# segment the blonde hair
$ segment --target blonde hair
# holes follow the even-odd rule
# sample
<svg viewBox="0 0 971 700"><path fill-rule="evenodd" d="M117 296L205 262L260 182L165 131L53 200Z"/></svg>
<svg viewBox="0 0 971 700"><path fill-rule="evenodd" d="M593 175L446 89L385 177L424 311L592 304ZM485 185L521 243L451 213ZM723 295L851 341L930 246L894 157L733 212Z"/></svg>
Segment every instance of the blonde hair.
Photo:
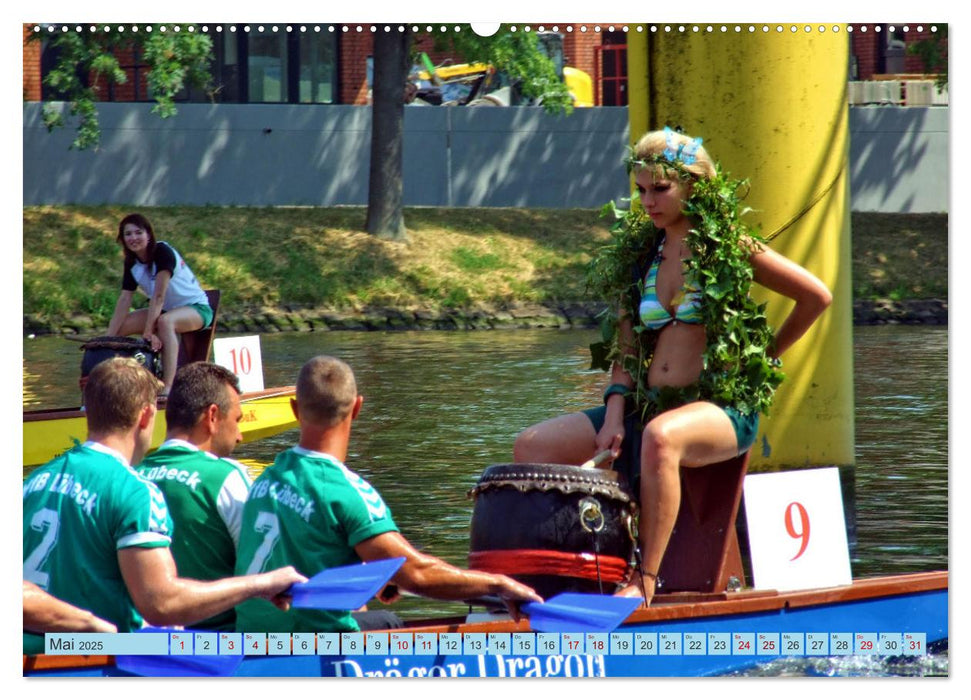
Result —
<svg viewBox="0 0 971 700"><path fill-rule="evenodd" d="M296 385L296 398L301 420L325 428L333 427L343 422L353 409L357 396L356 381L352 370L347 364L333 357L321 355L311 359L301 368Z"/></svg>
<svg viewBox="0 0 971 700"><path fill-rule="evenodd" d="M659 130L645 133L633 148L634 167L638 169L649 167L666 170L669 176L672 169L676 172L685 172L699 179L710 179L716 175L715 165L707 151L699 144L695 147L695 139L682 133L669 130ZM677 147L690 148L694 159L690 164L678 159L671 160L664 152L670 148L669 139ZM677 166L677 168L665 168L666 163ZM679 148L677 153L683 152Z"/></svg>
<svg viewBox="0 0 971 700"><path fill-rule="evenodd" d="M94 433L113 433L126 431L135 425L143 408L148 405L155 405L162 383L140 363L133 358L115 357L99 363L90 373L83 391L88 431Z"/></svg>

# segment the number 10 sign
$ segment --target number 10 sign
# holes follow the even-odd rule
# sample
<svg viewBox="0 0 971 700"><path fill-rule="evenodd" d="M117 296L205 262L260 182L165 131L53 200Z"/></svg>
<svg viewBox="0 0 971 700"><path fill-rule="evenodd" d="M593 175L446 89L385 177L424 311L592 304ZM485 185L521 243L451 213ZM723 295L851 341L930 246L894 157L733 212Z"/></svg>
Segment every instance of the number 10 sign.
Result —
<svg viewBox="0 0 971 700"><path fill-rule="evenodd" d="M257 335L227 338L218 338L214 340L213 350L215 363L233 371L239 379L241 392L263 391L264 385L260 345L260 339Z"/></svg>
<svg viewBox="0 0 971 700"><path fill-rule="evenodd" d="M852 581L838 469L834 467L774 473L746 475L744 486L745 511L749 538L754 582L758 587L780 590L792 590L848 584Z"/></svg>

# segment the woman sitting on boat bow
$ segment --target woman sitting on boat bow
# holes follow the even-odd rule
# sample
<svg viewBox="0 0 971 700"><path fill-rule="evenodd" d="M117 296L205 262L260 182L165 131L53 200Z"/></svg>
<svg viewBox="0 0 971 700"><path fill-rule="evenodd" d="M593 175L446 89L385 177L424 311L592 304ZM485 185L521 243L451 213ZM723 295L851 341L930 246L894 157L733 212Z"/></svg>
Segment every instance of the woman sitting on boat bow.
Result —
<svg viewBox="0 0 971 700"><path fill-rule="evenodd" d="M108 336L141 334L154 351L162 350L163 387L160 397L166 397L173 384L178 361L178 335L207 327L212 321L214 315L205 292L200 286L191 270L176 250L166 242L156 241L152 225L144 215L134 213L126 216L120 221L117 239L124 249L124 268L121 293L107 331ZM135 290L139 287L151 298L147 309L130 310Z"/></svg>
<svg viewBox="0 0 971 700"><path fill-rule="evenodd" d="M642 557L629 583L618 595L643 596L648 605L654 594L658 573L680 506L680 467L698 467L727 460L747 451L756 440L759 413L766 410L781 379L778 357L804 334L831 302L831 293L817 277L771 249L741 221L737 192L742 183L727 179L714 164L701 142L667 128L643 135L628 160L628 172L633 172L643 211L629 211L614 231L614 241L594 261L591 278L601 293L620 299L619 308L605 319L604 342L593 345L595 364L611 371L602 407L555 418L526 429L517 438L514 449L515 462L580 464L594 454L609 449L614 453L614 468L624 474L640 501L639 541ZM795 301L795 306L773 337L762 308L748 297L751 279Z"/></svg>

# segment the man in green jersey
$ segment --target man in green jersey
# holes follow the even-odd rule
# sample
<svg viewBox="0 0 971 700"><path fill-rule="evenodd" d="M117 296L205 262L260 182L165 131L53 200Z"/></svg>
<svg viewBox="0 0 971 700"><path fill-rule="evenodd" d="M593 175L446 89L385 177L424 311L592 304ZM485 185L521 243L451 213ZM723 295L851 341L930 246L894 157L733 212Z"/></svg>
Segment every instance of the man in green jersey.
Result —
<svg viewBox="0 0 971 700"><path fill-rule="evenodd" d="M243 465L227 458L241 439L239 424L241 416L238 379L229 369L207 362L196 362L184 366L178 370L166 404L166 440L158 449L147 456L139 466L138 473L156 484L163 494L174 525L171 550L179 575L188 578L207 581L233 576L242 512L251 483ZM235 626L235 612L231 609L189 627L219 631L232 631Z"/></svg>
<svg viewBox="0 0 971 700"><path fill-rule="evenodd" d="M84 390L88 440L33 472L23 484L23 578L63 601L86 610L116 626L119 632L128 632L147 624L163 626L189 624L213 616L255 595L287 609L290 600L284 594L291 584L307 580L292 568L278 569L259 576L237 577L208 582L179 578L169 548L172 526L163 495L153 483L137 475L130 465L140 460L150 446L156 415L156 398L161 383L132 358L113 358L94 367ZM24 632L24 652L43 652L43 637Z"/></svg>
<svg viewBox="0 0 971 700"><path fill-rule="evenodd" d="M278 566L291 565L308 577L328 568L401 556L407 559L391 581L403 590L440 599L460 600L498 594L515 610L516 601L541 601L533 590L506 576L459 569L435 557L417 551L399 532L385 503L373 486L345 466L352 425L362 407L353 373L346 364L332 357L319 356L306 363L300 372L292 405L300 427L300 444L281 453L254 483L244 509L236 574L253 574ZM263 602L252 600L237 605L237 632L356 631L361 627L350 611L278 610Z"/></svg>

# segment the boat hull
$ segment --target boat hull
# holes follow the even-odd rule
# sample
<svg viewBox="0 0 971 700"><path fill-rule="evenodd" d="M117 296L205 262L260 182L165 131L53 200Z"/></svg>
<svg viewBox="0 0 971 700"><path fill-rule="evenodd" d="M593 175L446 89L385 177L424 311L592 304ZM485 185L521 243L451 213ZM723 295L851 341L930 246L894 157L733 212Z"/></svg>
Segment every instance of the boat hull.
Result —
<svg viewBox="0 0 971 700"><path fill-rule="evenodd" d="M23 464L25 468L41 465L86 440L87 430L84 412L79 409L61 409L57 410L27 411L23 412ZM257 392L244 393L241 397L242 416L240 426L244 444L283 432L296 426L297 422L291 410L290 401L295 395L295 387L280 387ZM161 409L157 414L151 448L158 447L164 440L166 431L165 412Z"/></svg>
<svg viewBox="0 0 971 700"><path fill-rule="evenodd" d="M657 596L657 606L634 612L616 632L656 634L684 642L686 634L705 639L710 635L760 635L808 634L922 634L928 646L948 639L948 602L947 571L859 580L848 586L790 593L759 591L719 594L719 601L708 595ZM252 677L378 677L382 676L543 677L689 677L723 675L790 656L782 648L769 653L756 646L743 655L734 649L725 654L706 648L700 653L689 653L683 647L677 654L659 648L655 654L587 654L524 655L440 654L436 656L247 656L234 675ZM25 662L25 675L125 675L114 666L110 657L92 658L82 665L78 657L40 657ZM400 631L414 633L510 633L530 631L528 623L505 620L473 623L459 622L412 626ZM814 652L807 649L796 656L840 656L840 651L828 648ZM74 665L55 669L47 664L70 664Z"/></svg>

